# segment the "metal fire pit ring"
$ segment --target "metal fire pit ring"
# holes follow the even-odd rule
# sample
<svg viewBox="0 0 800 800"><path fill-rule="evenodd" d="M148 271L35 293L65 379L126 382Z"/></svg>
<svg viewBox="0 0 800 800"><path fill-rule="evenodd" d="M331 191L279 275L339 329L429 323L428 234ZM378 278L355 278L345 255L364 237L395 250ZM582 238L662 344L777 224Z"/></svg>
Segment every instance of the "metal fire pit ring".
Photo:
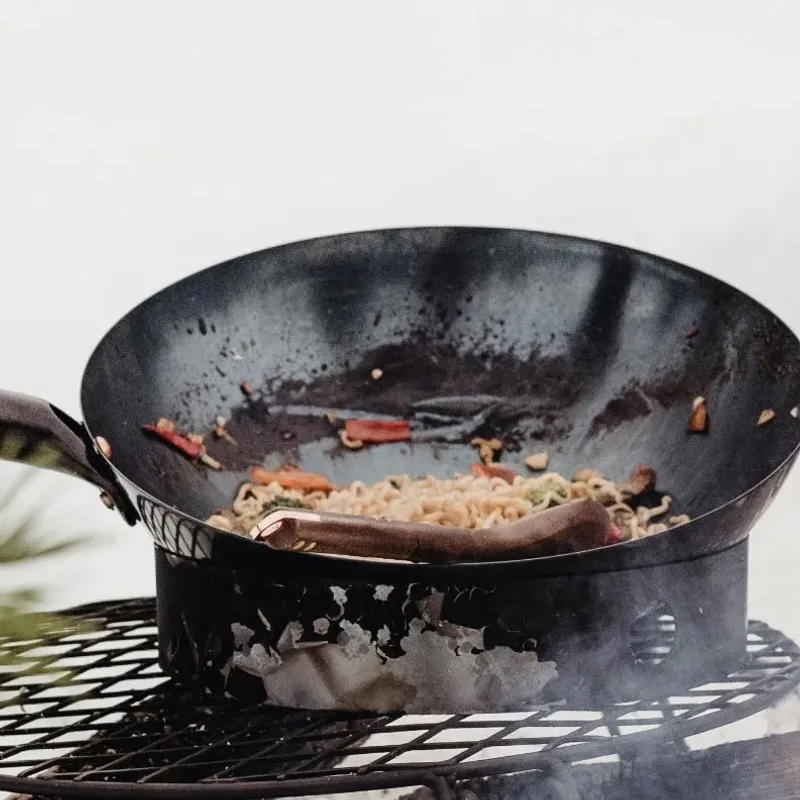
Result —
<svg viewBox="0 0 800 800"><path fill-rule="evenodd" d="M617 704L605 709L575 708L566 703L515 714L411 716L304 712L236 704L200 695L175 685L159 669L153 599L87 605L71 611L73 618L94 630L81 630L77 623L42 627L40 637L24 641L0 640L0 658L11 665L0 668L0 790L55 797L226 798L287 797L427 785L439 797L452 796L448 787L459 781L509 773L549 769L560 762L573 763L664 742L673 742L747 717L774 704L800 682L800 647L764 623L750 622L747 660L740 670L715 683L695 687L678 696ZM675 631L669 617L655 616L640 635L654 657L668 649Z"/></svg>

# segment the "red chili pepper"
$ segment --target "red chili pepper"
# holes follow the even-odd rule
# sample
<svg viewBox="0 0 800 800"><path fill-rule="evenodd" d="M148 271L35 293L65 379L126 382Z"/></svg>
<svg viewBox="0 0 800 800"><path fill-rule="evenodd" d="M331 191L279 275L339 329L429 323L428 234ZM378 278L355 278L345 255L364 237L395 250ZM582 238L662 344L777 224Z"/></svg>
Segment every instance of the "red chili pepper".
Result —
<svg viewBox="0 0 800 800"><path fill-rule="evenodd" d="M205 450L202 444L195 443L180 435L172 431L161 429L153 425L144 425L143 430L156 436L170 445L188 457L194 459L198 459L203 454Z"/></svg>
<svg viewBox="0 0 800 800"><path fill-rule="evenodd" d="M345 422L345 433L351 439L370 444L410 441L411 437L410 424L408 420L378 420L350 419Z"/></svg>
<svg viewBox="0 0 800 800"><path fill-rule="evenodd" d="M494 463L486 464L481 462L472 464L470 469L473 477L478 478L500 478L512 485L517 475L512 469Z"/></svg>

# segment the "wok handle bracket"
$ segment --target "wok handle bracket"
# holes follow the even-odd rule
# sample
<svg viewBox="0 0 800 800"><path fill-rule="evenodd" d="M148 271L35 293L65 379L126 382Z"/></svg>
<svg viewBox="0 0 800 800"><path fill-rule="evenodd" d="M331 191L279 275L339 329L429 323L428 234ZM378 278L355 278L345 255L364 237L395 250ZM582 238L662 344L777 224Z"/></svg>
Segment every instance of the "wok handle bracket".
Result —
<svg viewBox="0 0 800 800"><path fill-rule="evenodd" d="M45 400L27 395L0 390L0 459L53 470L81 478L100 488L106 505L117 508L125 520L132 525L138 521L139 516L132 502L119 482L113 469L101 452L85 426Z"/></svg>

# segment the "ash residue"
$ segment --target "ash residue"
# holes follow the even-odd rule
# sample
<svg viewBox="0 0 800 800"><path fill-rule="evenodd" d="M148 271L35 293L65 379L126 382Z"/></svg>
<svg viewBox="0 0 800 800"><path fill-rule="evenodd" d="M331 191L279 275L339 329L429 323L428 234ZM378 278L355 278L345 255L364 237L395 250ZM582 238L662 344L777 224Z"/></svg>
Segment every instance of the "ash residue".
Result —
<svg viewBox="0 0 800 800"><path fill-rule="evenodd" d="M610 400L602 411L593 418L590 428L589 435L594 436L603 430L613 430L626 422L645 416L651 412L652 408L651 402L637 385L625 390L618 396Z"/></svg>
<svg viewBox="0 0 800 800"><path fill-rule="evenodd" d="M382 346L368 353L356 365L345 364L342 373L321 376L309 383L286 381L276 388L273 395L275 403L295 403L301 401L306 404L360 409L401 416L407 415L411 405L434 396L457 396L494 395L510 398L526 397L555 404L565 405L575 401L578 393L574 366L566 358L543 357L537 351L524 361L511 354L500 354L489 351L464 354L452 345L425 341L411 340L402 344ZM380 380L374 380L371 373L375 368L383 371Z"/></svg>
<svg viewBox="0 0 800 800"><path fill-rule="evenodd" d="M508 451L518 450L521 442L534 439L549 443L566 435L570 429L563 412L577 399L580 384L566 358L542 357L536 352L524 361L511 354L479 353L465 354L450 345L410 341L403 344L383 346L368 353L356 365L345 364L342 373L326 373L309 382L291 380L263 387L232 412L226 428L238 446L208 437L209 452L230 470L245 469L271 453L282 453L289 463L297 459L300 445L336 435L339 423L332 424L324 418L270 413L269 407L295 405L356 410L408 418L415 403L437 397L464 398L463 417L477 396L499 398L485 422L466 437L502 435ZM378 381L372 376L375 369L382 371ZM455 401L455 414L461 413Z"/></svg>
<svg viewBox="0 0 800 800"><path fill-rule="evenodd" d="M253 397L237 408L227 422L226 429L236 442L235 446L225 441L207 437L208 452L222 462L227 470L235 471L244 470L253 464L261 464L265 456L272 453L283 453L286 463L296 463L299 457L299 447L304 444L336 435L334 426L324 418L270 414L268 408L271 404L262 397Z"/></svg>

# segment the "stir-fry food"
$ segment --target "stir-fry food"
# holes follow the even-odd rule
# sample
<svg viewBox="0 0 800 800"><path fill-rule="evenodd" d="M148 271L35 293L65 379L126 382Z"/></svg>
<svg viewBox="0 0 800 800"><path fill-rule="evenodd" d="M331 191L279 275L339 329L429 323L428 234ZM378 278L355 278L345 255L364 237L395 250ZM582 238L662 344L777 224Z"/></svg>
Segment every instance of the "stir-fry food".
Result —
<svg viewBox="0 0 800 800"><path fill-rule="evenodd" d="M327 476L302 470L291 464L271 471L259 466L250 467L251 479L240 486L230 508L217 511L206 522L220 529L249 536L267 515L281 507L389 521L437 525L452 529L485 530L517 522L559 506L590 500L603 507L609 518L609 533L604 536L605 545L639 539L687 523L689 516L674 513L672 497L656 489L656 472L647 465L637 465L624 483L618 483L594 469L580 469L570 478L549 469L550 457L546 451L530 453L515 464L498 463L506 447L500 437L487 438L469 433L474 427L485 426L485 414L477 414L470 427L449 418L428 414L438 425L426 426L427 419L349 418L342 420L332 409L323 416L345 450L419 441L460 441L475 448L476 459L467 474L453 473L449 477L393 475L369 484L359 481L336 487ZM156 437L191 460L217 470L223 465L207 454L203 434L180 434L169 420L161 419L154 425L143 426L146 433ZM688 432L705 432L708 422L704 398L696 398ZM237 441L227 433L224 418L217 418L212 435L237 448ZM317 409L297 407L304 414L317 413Z"/></svg>
<svg viewBox="0 0 800 800"><path fill-rule="evenodd" d="M216 527L245 535L269 513L279 507L301 508L389 520L428 523L472 529L484 529L519 520L555 506L589 498L601 502L615 528L616 542L641 538L690 521L688 516L671 514L672 498L664 493L656 505L645 505L637 500L644 494L654 494L655 472L642 465L635 469L628 482L618 485L592 469L579 470L570 480L555 472L526 477L500 464L474 464L471 475L456 474L446 479L429 476L413 478L408 475L391 476L369 485L359 481L337 489L324 476L293 470L268 472L256 466L252 471L253 480L240 486L231 508L215 513L206 521Z"/></svg>

